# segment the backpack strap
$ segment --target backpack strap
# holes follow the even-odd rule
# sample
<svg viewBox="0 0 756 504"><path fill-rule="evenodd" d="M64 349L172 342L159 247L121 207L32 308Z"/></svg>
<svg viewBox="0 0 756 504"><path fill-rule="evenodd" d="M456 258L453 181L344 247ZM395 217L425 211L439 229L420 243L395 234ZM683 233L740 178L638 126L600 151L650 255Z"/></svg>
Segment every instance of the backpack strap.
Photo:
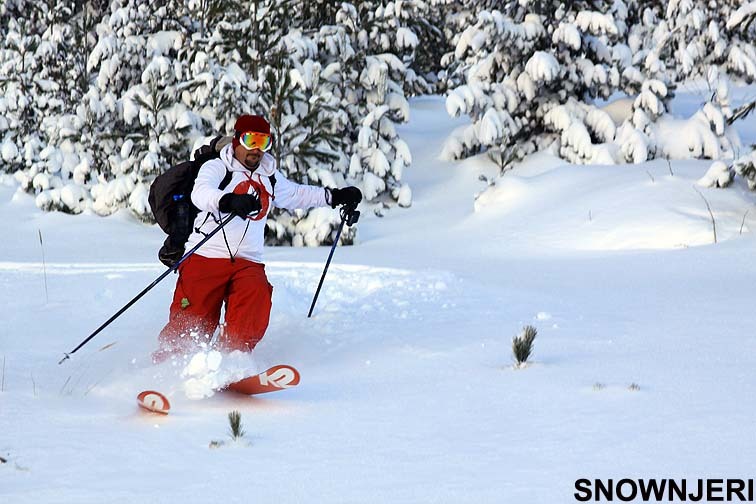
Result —
<svg viewBox="0 0 756 504"><path fill-rule="evenodd" d="M218 189L223 190L229 185L232 178L232 172L226 169L226 174L219 185ZM200 229L208 220L211 216L214 217L210 211L206 211L205 218L200 226L193 228L195 232L201 233Z"/></svg>
<svg viewBox="0 0 756 504"><path fill-rule="evenodd" d="M219 186L219 189L223 190L224 189L228 186L231 180L232 176L232 172L227 169L226 170L226 174Z"/></svg>

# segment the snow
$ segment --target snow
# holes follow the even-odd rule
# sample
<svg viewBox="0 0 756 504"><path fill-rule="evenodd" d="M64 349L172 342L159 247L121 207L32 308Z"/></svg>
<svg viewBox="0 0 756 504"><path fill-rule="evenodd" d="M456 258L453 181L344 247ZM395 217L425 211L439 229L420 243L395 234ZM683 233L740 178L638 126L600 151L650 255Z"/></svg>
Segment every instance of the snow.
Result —
<svg viewBox="0 0 756 504"><path fill-rule="evenodd" d="M698 180L697 184L703 187L727 187L732 182L734 174L730 168L723 161L715 161L703 177Z"/></svg>
<svg viewBox="0 0 756 504"><path fill-rule="evenodd" d="M146 46L148 57L162 56L167 54L172 50L176 50L180 49L182 41L182 36L180 32L176 31L160 31L148 36Z"/></svg>
<svg viewBox="0 0 756 504"><path fill-rule="evenodd" d="M703 111L699 111L692 117L688 119L661 118L657 123L661 141L660 143L665 156L674 159L684 159L693 157L705 157L709 159L718 159L722 157L732 157L733 153L730 144L737 139L728 142L726 138L721 140L713 130L711 121Z"/></svg>
<svg viewBox="0 0 756 504"><path fill-rule="evenodd" d="M396 44L399 49L406 48L414 49L418 45L419 41L417 36L410 29L403 27L398 27L396 34Z"/></svg>
<svg viewBox="0 0 756 504"><path fill-rule="evenodd" d="M640 108L649 111L656 116L661 115L665 110L664 105L660 98L666 97L668 91L666 85L660 81L656 80L648 80L643 83L641 92L636 99L635 104L635 108Z"/></svg>
<svg viewBox="0 0 756 504"><path fill-rule="evenodd" d="M528 61L525 66L525 70L532 80L538 82L543 81L548 83L555 79L559 74L559 64L555 57L551 54L543 51L536 51Z"/></svg>
<svg viewBox="0 0 756 504"><path fill-rule="evenodd" d="M140 112L140 108L137 104L132 98L132 96L127 96L123 101L123 112L124 120L128 123L132 123L134 119L138 117ZM136 87L133 88L134 93L136 93Z"/></svg>
<svg viewBox="0 0 756 504"><path fill-rule="evenodd" d="M553 43L557 44L561 42L576 52L580 49L582 42L581 34L575 25L571 23L560 23L560 24L553 34L552 39Z"/></svg>
<svg viewBox="0 0 756 504"><path fill-rule="evenodd" d="M81 205L86 203L87 198L87 194L83 187L76 184L71 183L65 185L60 192L60 198L62 203L69 209L70 209L76 213L80 213L85 208Z"/></svg>
<svg viewBox="0 0 756 504"><path fill-rule="evenodd" d="M537 85L531 77L527 71L520 74L517 78L517 87L519 91L524 97L526 101L530 101L534 99L536 95ZM533 70L539 70L535 65L531 65Z"/></svg>
<svg viewBox="0 0 756 504"><path fill-rule="evenodd" d="M104 219L88 211L79 216L41 212L10 176L0 177L0 215L7 238L0 243L0 361L0 458L0 501L9 503L254 502L511 502L548 503L572 501L576 478L641 477L743 477L753 466L756 441L752 435L756 356L752 296L756 277L753 196L739 176L727 190L700 188L716 218L718 243L714 245L710 216L694 185L709 169L711 161L653 161L637 165L573 166L543 151L530 156L502 176L484 154L458 163L438 159L445 139L461 123L447 116L443 97L413 98L410 123L396 127L412 151L413 165L402 178L412 189L412 206L376 216L363 210L357 246L337 248L312 319L305 317L329 248L271 248L266 270L274 289L270 331L252 356L217 355L212 348L155 367L149 360L167 316L176 276L170 275L66 363L57 360L165 270L155 257L164 237L158 228L140 223L124 210ZM295 365L303 377L298 388L253 398L224 393L200 399L212 384L243 370L260 369L280 363ZM531 365L515 369L510 342L527 324L538 328ZM167 394L173 407L167 417L144 413L134 404L138 392L150 388ZM228 440L227 414L238 409L247 433L243 442L211 450L211 440ZM756 142L752 126L742 130L745 144Z"/></svg>
<svg viewBox="0 0 756 504"><path fill-rule="evenodd" d="M627 128L622 130L622 134L620 135L621 145L621 150L626 161L634 163L642 163L648 159L649 149L649 140L644 134L637 130L632 128Z"/></svg>
<svg viewBox="0 0 756 504"><path fill-rule="evenodd" d="M15 144L11 139L6 137L5 141L4 141L0 147L0 154L4 162L9 162L13 160L18 157L19 153L18 149Z"/></svg>
<svg viewBox="0 0 756 504"><path fill-rule="evenodd" d="M617 35L619 31L611 14L606 14L598 12L588 11L582 11L578 13L575 21L578 27L584 32L596 35L603 34L608 34Z"/></svg>
<svg viewBox="0 0 756 504"><path fill-rule="evenodd" d="M611 115L604 110L592 108L585 117L586 123L591 128L603 142L610 142L614 140L616 132L616 129L614 121Z"/></svg>
<svg viewBox="0 0 756 504"><path fill-rule="evenodd" d="M756 1L751 1L740 6L736 11L732 13L726 24L726 29L731 30L741 24L745 19L749 17L756 16Z"/></svg>
<svg viewBox="0 0 756 504"><path fill-rule="evenodd" d="M411 206L412 200L412 191L408 184L402 184L399 190L398 198L396 198L399 206L405 208Z"/></svg>
<svg viewBox="0 0 756 504"><path fill-rule="evenodd" d="M362 190L364 198L368 201L372 200L385 189L385 181L371 172L367 172L364 176ZM379 153L381 151L375 151Z"/></svg>
<svg viewBox="0 0 756 504"><path fill-rule="evenodd" d="M737 46L733 46L729 52L728 61L729 67L736 71L736 72L747 76L752 79L756 79L756 55L753 50L742 49Z"/></svg>
<svg viewBox="0 0 756 504"><path fill-rule="evenodd" d="M180 376L182 380L183 392L188 399L197 400L211 397L215 394L217 389L221 388L227 384L256 374L261 371L255 364L250 355L237 351L233 352L225 358L219 351L208 349L207 346L193 355L187 357L188 362L182 370Z"/></svg>
<svg viewBox="0 0 756 504"><path fill-rule="evenodd" d="M449 115L455 117L459 116L461 113L465 113L471 109L475 102L473 91L469 85L463 85L451 90L450 90L446 98L446 110Z"/></svg>
<svg viewBox="0 0 756 504"><path fill-rule="evenodd" d="M479 125L479 131L478 135L483 145L490 146L497 145L504 134L504 126L499 111L493 108L489 108L484 115Z"/></svg>

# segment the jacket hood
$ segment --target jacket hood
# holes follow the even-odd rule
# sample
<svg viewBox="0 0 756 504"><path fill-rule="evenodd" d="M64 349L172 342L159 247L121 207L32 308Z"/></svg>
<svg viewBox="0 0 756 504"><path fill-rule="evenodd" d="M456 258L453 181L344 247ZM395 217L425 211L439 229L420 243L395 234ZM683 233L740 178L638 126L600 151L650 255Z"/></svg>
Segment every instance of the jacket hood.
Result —
<svg viewBox="0 0 756 504"><path fill-rule="evenodd" d="M249 169L237 160L234 156L233 146L229 144L222 149L219 156L226 166L231 171L238 171L249 172ZM265 152L257 169L252 172L268 177L272 176L276 168L275 158L271 155Z"/></svg>

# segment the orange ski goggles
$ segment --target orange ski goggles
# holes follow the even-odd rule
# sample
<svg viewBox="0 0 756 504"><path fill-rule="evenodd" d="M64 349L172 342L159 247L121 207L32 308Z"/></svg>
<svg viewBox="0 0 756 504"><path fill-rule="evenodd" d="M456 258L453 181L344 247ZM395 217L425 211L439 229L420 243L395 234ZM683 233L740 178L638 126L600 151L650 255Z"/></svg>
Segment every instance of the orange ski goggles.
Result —
<svg viewBox="0 0 756 504"><path fill-rule="evenodd" d="M244 132L239 135L239 139L240 145L249 150L259 149L261 151L266 152L271 149L272 144L271 135L257 132Z"/></svg>

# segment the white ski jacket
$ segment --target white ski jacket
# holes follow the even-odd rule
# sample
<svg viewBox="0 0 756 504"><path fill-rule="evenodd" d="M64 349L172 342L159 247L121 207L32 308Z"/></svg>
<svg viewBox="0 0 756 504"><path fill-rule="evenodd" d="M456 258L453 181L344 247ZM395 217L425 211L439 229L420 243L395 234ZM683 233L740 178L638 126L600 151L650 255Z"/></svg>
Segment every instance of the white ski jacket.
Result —
<svg viewBox="0 0 756 504"><path fill-rule="evenodd" d="M326 206L326 190L321 187L299 184L288 180L277 170L275 159L269 154L265 153L257 169L252 173L233 156L233 147L229 144L221 150L220 158L207 161L199 170L190 199L200 210L194 224L194 230L187 241L186 250L193 248L227 216L219 211L219 201L225 193L257 194L263 207L259 214L245 219L236 217L198 249L197 254L209 258L221 258L238 257L259 263L263 262L264 233L268 214L273 206L289 209L304 209ZM218 189L228 170L232 175L230 183L223 189ZM271 181L271 176L275 177L275 186Z"/></svg>

